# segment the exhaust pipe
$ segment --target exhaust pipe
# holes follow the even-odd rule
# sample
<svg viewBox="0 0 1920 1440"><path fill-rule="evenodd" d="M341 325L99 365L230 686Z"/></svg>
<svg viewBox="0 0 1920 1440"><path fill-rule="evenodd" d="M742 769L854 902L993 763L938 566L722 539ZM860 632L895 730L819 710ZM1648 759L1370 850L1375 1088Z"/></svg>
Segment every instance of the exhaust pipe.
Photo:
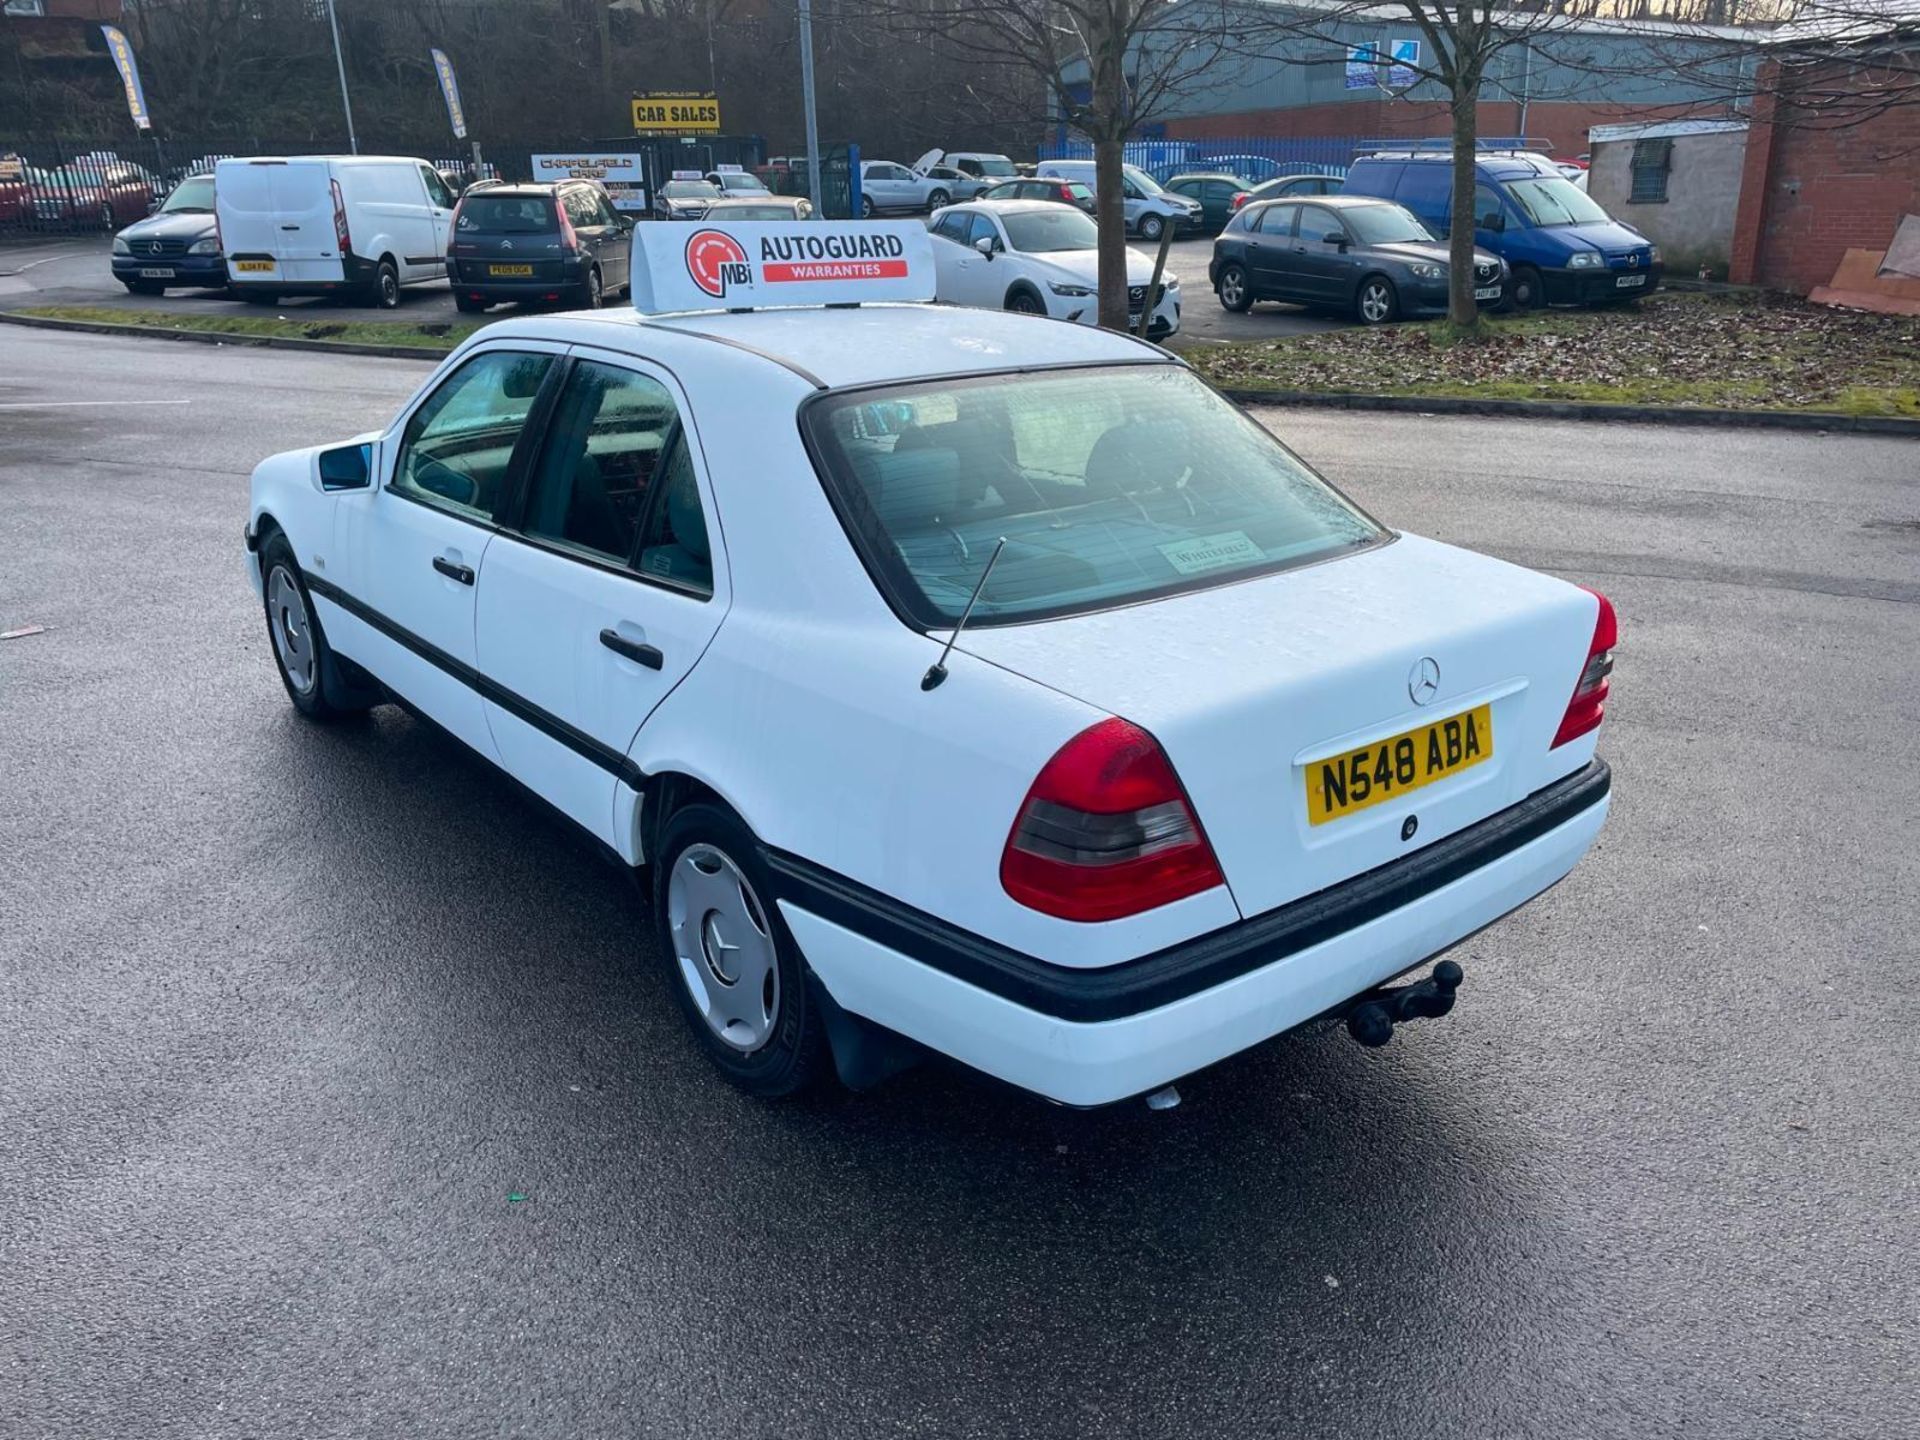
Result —
<svg viewBox="0 0 1920 1440"><path fill-rule="evenodd" d="M1372 1048L1385 1045L1392 1038L1395 1025L1422 1018L1436 1018L1446 1015L1453 1006L1456 992L1463 979L1462 966L1451 960L1440 960L1427 979L1402 986L1381 987L1356 997L1347 1013L1346 1024L1349 1035L1359 1044Z"/></svg>

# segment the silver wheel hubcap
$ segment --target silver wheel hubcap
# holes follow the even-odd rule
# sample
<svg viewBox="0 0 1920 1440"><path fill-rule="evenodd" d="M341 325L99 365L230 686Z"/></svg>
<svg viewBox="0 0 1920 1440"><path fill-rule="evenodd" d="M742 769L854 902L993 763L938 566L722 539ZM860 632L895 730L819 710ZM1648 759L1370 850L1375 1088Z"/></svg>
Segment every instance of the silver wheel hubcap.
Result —
<svg viewBox="0 0 1920 1440"><path fill-rule="evenodd" d="M709 844L695 844L677 858L668 881L668 920L677 962L688 991L713 1033L734 1050L750 1054L768 1043L779 1015L780 985L775 946L763 910L743 873L724 853Z"/></svg>
<svg viewBox="0 0 1920 1440"><path fill-rule="evenodd" d="M270 629L281 666L296 690L303 695L312 692L315 680L315 654L310 622L301 592L293 578L283 567L276 567L271 574L268 587L268 608Z"/></svg>
<svg viewBox="0 0 1920 1440"><path fill-rule="evenodd" d="M1369 285L1363 293L1361 307L1365 318L1371 322L1378 323L1386 318L1389 308L1389 299L1385 290L1377 285Z"/></svg>
<svg viewBox="0 0 1920 1440"><path fill-rule="evenodd" d="M1243 298L1243 280L1238 270L1232 270L1222 277L1221 292L1223 301L1230 307L1238 307Z"/></svg>

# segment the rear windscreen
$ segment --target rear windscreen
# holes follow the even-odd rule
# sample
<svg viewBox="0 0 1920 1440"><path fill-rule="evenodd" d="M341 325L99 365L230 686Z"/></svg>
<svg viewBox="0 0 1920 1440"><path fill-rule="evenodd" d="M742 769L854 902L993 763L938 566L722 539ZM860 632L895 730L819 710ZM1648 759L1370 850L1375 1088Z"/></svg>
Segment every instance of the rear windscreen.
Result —
<svg viewBox="0 0 1920 1440"><path fill-rule="evenodd" d="M552 196L513 196L480 194L467 197L461 207L457 229L463 233L548 233L557 230L556 205Z"/></svg>
<svg viewBox="0 0 1920 1440"><path fill-rule="evenodd" d="M1269 573L1379 543L1386 533L1257 425L1178 364L1132 364L1052 373L996 374L823 395L802 414L852 538L898 607L928 629L953 624L1001 540L1007 544L981 591L970 623L979 626L1085 611Z"/></svg>

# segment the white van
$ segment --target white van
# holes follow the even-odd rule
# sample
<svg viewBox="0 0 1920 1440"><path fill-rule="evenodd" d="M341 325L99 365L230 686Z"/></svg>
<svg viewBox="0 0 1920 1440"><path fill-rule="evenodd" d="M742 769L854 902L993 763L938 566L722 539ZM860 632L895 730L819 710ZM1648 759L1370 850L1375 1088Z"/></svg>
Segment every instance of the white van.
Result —
<svg viewBox="0 0 1920 1440"><path fill-rule="evenodd" d="M1127 231L1150 241L1157 241L1169 224L1176 233L1200 225L1203 208L1197 202L1165 190L1145 172L1129 163L1123 166L1123 206ZM1094 160L1055 160L1041 162L1035 170L1036 178L1051 178L1085 184L1089 190L1097 191L1095 176L1096 166Z"/></svg>
<svg viewBox="0 0 1920 1440"><path fill-rule="evenodd" d="M216 212L232 290L246 300L270 305L284 295L359 292L383 309L398 306L401 285L443 277L455 198L433 166L420 159L366 156L225 158L216 165Z"/></svg>

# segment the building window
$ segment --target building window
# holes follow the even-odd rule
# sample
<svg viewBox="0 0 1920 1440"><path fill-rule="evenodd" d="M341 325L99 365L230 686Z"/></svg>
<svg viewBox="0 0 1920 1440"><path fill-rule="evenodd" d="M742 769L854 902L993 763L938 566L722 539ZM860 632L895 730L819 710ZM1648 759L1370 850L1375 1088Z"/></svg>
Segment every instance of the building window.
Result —
<svg viewBox="0 0 1920 1440"><path fill-rule="evenodd" d="M45 15L45 0L5 0L4 13L9 16L40 17Z"/></svg>
<svg viewBox="0 0 1920 1440"><path fill-rule="evenodd" d="M1631 161L1632 180L1629 203L1664 203L1668 198L1668 183L1671 165L1671 139L1643 139L1635 141Z"/></svg>

